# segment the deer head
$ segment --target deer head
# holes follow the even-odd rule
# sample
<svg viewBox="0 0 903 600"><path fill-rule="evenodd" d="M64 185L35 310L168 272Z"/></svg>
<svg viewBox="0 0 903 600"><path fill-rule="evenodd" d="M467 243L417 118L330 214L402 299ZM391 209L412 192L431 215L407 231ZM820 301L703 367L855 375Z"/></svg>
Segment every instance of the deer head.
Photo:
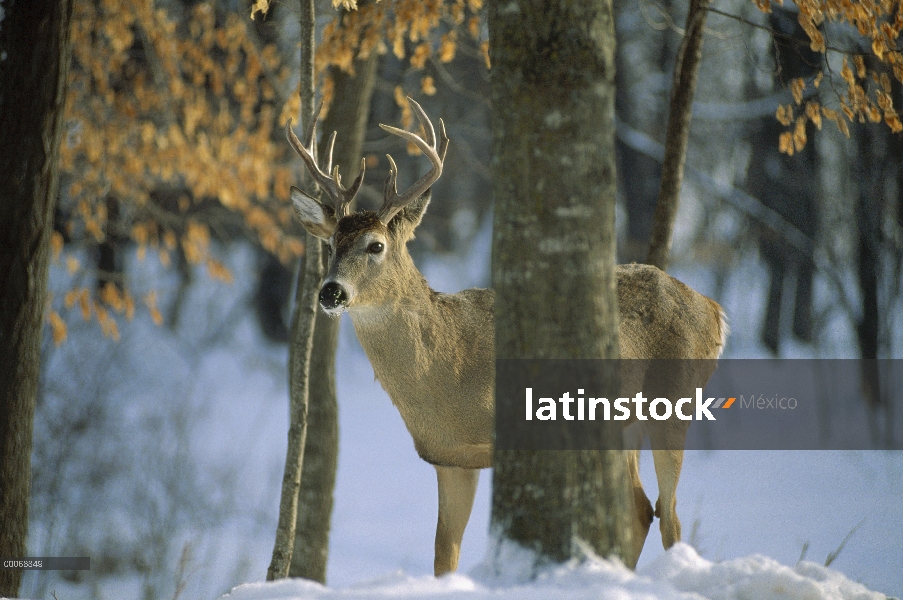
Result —
<svg viewBox="0 0 903 600"><path fill-rule="evenodd" d="M397 166L389 154L390 171L385 186L383 206L377 212L361 211L349 214L347 210L364 180L365 164L362 160L360 173L348 189L342 185L337 165L332 169L332 152L336 134L330 137L325 171L318 167L314 141L319 108L306 134L306 144L301 143L288 123L286 136L331 204L325 204L295 187L291 187L291 194L299 219L309 233L326 242L330 258L327 274L319 295L320 304L327 314L336 316L353 307L375 307L402 296L407 286L421 287L423 279L414 266L406 247L422 217L429 202L431 185L440 177L449 139L441 119L438 144L432 124L419 104L409 99L424 130L426 139L410 132L380 124L383 129L415 144L432 163L432 169L401 194L396 189Z"/></svg>

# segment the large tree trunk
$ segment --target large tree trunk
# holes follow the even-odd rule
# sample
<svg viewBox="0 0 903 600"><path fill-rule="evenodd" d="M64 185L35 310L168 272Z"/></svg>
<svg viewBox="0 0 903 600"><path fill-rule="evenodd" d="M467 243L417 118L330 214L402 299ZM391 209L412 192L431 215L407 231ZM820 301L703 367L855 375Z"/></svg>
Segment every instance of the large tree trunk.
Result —
<svg viewBox="0 0 903 600"><path fill-rule="evenodd" d="M58 190L57 168L68 66L72 2L52 0L7 0L3 5L5 14L0 30L0 148L0 285L0 557L24 557L28 525L33 420L39 375L40 353L54 207ZM21 578L21 570L0 569L0 596L17 596Z"/></svg>
<svg viewBox="0 0 903 600"><path fill-rule="evenodd" d="M328 556L330 525L338 455L338 413L335 376L335 361L340 321L318 311L315 327L314 348L310 364L310 395L308 409L308 431L302 477L298 503L294 549L289 576L301 577L325 583ZM334 164L339 165L346 179L355 177L360 163L370 104L375 82L377 58L375 52L369 59L355 61L355 77L333 70L335 99L323 126L323 133L337 132L338 143L334 157ZM323 135L324 145L329 135Z"/></svg>
<svg viewBox="0 0 903 600"><path fill-rule="evenodd" d="M489 4L494 146L493 181L495 204L492 277L495 290L496 358L561 358L598 359L618 357L618 315L614 271L615 240L614 221L615 202L614 103L615 41L611 0L508 0ZM493 534L538 551L543 558L559 561L584 553L574 539L581 539L599 555L622 555L629 547L631 507L623 455L613 451L556 452L495 450L492 517Z"/></svg>

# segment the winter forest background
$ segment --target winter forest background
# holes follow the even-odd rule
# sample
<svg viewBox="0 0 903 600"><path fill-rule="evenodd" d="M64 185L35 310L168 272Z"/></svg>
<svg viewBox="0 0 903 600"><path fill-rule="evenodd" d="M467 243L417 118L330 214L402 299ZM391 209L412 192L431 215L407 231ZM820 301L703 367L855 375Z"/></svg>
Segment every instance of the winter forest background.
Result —
<svg viewBox="0 0 903 600"><path fill-rule="evenodd" d="M288 317L302 232L288 210L288 185L297 182L300 165L285 143L281 115L291 114L298 69L298 16L291 2L277 3L252 22L248 2L232 1L77 2L73 26L73 48L50 290L52 294L35 425L29 555L91 557L91 571L27 573L23 598L213 598L241 582L263 580L272 547L286 442ZM903 358L903 138L883 125L853 122L846 137L827 119L823 131L804 125L806 144L788 157L776 111L799 93L836 109L840 87L834 79L798 92L790 84L799 77L812 82L824 57L809 50L791 5L767 15L747 0L718 0L709 16L684 184L669 272L725 306L732 327L725 357ZM801 556L830 566L884 594L903 596L903 459L898 452L689 452L678 495L685 540L711 561L761 553L792 566ZM363 144L368 171L360 203L368 207L379 201L391 151L404 178L423 172L425 162L377 127L378 123L411 125L404 95L416 98L433 118L444 118L451 141L446 167L411 252L434 289L451 292L489 284L491 222L488 76L481 0L454 1L428 39L414 33L433 2L369 60L374 79ZM338 355L339 461L327 581L343 587L392 572L430 573L436 501L433 470L417 458L402 421L377 382L347 320L341 324ZM686 2L617 0L618 262L643 261L656 197L673 65ZM483 558L489 514L489 476L485 472L462 552L462 573ZM338 45L322 47L324 71L363 65ZM318 39L335 33L337 8L318 5ZM865 399L880 420L903 411L880 396ZM654 525L638 569L663 551ZM655 483L649 457L644 455L644 486L654 499ZM842 55L827 53L828 71L840 74ZM329 96L339 88L334 77L322 90ZM852 43L839 28L834 40ZM342 163L346 178L357 171Z"/></svg>

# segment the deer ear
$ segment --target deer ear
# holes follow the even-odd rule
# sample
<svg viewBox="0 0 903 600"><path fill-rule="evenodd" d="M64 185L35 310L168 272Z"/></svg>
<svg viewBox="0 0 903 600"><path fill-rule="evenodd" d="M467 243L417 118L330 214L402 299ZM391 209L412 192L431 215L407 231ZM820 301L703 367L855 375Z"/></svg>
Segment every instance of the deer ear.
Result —
<svg viewBox="0 0 903 600"><path fill-rule="evenodd" d="M421 221L431 200L431 187L419 197L403 208L392 220L389 224L389 229L394 232L403 230L405 239L413 237L414 231Z"/></svg>
<svg viewBox="0 0 903 600"><path fill-rule="evenodd" d="M291 186L291 196L298 218L307 231L316 237L325 240L329 239L334 233L336 226L335 211L319 202L296 187Z"/></svg>

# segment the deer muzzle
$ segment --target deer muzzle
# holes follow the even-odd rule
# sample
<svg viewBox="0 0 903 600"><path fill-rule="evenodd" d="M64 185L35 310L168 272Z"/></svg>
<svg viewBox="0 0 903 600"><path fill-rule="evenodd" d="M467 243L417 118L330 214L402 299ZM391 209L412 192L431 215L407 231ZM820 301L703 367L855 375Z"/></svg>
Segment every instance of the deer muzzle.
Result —
<svg viewBox="0 0 903 600"><path fill-rule="evenodd" d="M347 304L349 300L349 296L345 289L337 282L332 281L325 284L321 289L319 296L319 301L324 310L328 313L340 312Z"/></svg>

